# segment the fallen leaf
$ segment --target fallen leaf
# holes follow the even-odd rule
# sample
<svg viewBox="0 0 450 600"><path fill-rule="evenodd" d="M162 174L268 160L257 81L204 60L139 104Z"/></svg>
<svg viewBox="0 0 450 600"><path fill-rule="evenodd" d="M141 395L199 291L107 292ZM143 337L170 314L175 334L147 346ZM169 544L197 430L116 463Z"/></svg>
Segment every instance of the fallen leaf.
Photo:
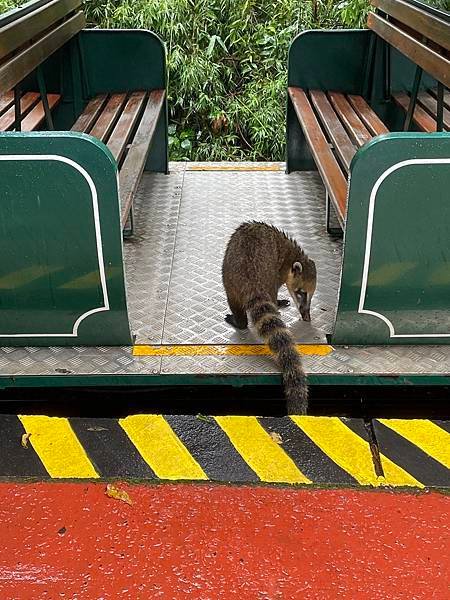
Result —
<svg viewBox="0 0 450 600"><path fill-rule="evenodd" d="M132 506L132 502L127 492L111 484L107 484L105 493L109 497L126 503Z"/></svg>
<svg viewBox="0 0 450 600"><path fill-rule="evenodd" d="M28 441L31 435L31 433L24 433L21 437L21 444L23 448L27 448L28 446Z"/></svg>
<svg viewBox="0 0 450 600"><path fill-rule="evenodd" d="M271 432L269 435L274 442L280 445L284 442L283 441L282 438L280 434L276 432Z"/></svg>

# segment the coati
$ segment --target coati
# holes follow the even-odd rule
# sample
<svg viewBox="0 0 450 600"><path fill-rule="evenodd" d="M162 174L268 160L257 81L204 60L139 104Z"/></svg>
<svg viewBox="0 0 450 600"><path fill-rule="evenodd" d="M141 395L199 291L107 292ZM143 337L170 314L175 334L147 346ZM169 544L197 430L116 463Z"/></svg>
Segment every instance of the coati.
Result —
<svg viewBox="0 0 450 600"><path fill-rule="evenodd" d="M248 327L247 310L258 333L266 342L273 353L282 371L288 414L306 414L308 403L308 390L304 371L292 337L279 315L278 307L288 305L289 301L277 301L278 289L285 284L304 321L310 321L310 303L316 287L316 269L314 261L309 258L297 243L284 232L271 225L257 221L242 223L231 236L225 252L222 269L223 282L231 312L224 318L228 323L239 329L244 329Z"/></svg>

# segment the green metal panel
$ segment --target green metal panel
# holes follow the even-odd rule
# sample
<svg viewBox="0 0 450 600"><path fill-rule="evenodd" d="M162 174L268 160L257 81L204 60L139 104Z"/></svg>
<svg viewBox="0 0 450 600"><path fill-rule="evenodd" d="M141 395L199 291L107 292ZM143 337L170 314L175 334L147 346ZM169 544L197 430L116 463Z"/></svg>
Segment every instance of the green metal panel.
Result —
<svg viewBox="0 0 450 600"><path fill-rule="evenodd" d="M352 161L341 287L336 324L331 343L360 345L367 344L450 344L450 134L391 133L376 138L359 150Z"/></svg>
<svg viewBox="0 0 450 600"><path fill-rule="evenodd" d="M293 41L289 50L288 67L288 86L294 86L306 89L315 89L341 91L356 94L361 94L363 90L370 43L371 32L366 30L311 30L299 34ZM314 170L315 166L291 103L288 98L287 113L287 172L298 170Z"/></svg>
<svg viewBox="0 0 450 600"><path fill-rule="evenodd" d="M1 133L0 141L0 257L0 346L53 345L125 345L131 342L126 305L116 165L112 156L102 143L88 136L68 133Z"/></svg>
<svg viewBox="0 0 450 600"><path fill-rule="evenodd" d="M59 375L37 376L0 376L0 391L15 388L64 388L87 387L104 387L109 388L105 392L107 398L108 391L116 390L121 387L138 386L159 386L163 388L169 386L225 386L229 389L233 387L264 385L281 386L281 377L276 374L239 376L235 375L183 375L166 374L162 375ZM311 386L321 385L330 386L409 386L450 386L450 376L436 375L403 375L398 377L373 375L308 375L308 381Z"/></svg>
<svg viewBox="0 0 450 600"><path fill-rule="evenodd" d="M403 91L411 91L412 85L414 80L416 69L416 65L410 60L394 48L391 48L390 55L390 63L391 89L392 93ZM423 73L420 86L420 89L435 88L437 85L437 81L429 75L425 73Z"/></svg>
<svg viewBox="0 0 450 600"><path fill-rule="evenodd" d="M288 61L288 85L311 89L343 91L356 94L361 93L367 61L371 32L367 30L310 30L301 33L294 39L290 47Z"/></svg>
<svg viewBox="0 0 450 600"><path fill-rule="evenodd" d="M84 64L87 74L89 95L93 96L105 92L117 92L124 91L166 89L166 64L164 44L157 35L149 31L139 30L114 30L88 29L80 32L80 44L84 59Z"/></svg>

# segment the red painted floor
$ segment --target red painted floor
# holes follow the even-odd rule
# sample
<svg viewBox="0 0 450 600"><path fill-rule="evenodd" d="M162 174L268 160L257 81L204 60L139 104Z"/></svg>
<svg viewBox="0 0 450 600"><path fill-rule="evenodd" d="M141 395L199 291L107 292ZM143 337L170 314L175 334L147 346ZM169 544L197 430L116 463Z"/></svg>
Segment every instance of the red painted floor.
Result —
<svg viewBox="0 0 450 600"><path fill-rule="evenodd" d="M449 599L450 547L449 523L450 497L435 493L409 494L339 490L311 490L193 485L121 485L133 502L133 506L105 496L105 484L54 483L24 484L19 485L2 483L0 487L0 598L26 600L46 598L93 599L221 599L262 600L295 599Z"/></svg>

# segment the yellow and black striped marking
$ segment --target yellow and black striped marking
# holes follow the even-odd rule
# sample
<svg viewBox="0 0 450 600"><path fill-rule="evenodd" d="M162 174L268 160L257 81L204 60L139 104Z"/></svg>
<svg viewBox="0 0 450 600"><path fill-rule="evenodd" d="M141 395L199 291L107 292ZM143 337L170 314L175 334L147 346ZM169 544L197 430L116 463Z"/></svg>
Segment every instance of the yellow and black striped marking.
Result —
<svg viewBox="0 0 450 600"><path fill-rule="evenodd" d="M289 417L217 416L143 415L139 414L120 419L100 418L61 418L42 416L0 416L0 477L63 478L125 478L155 480L213 481L236 483L273 483L340 486L378 486L450 487L450 423L442 421L379 419L365 425L362 420L331 417Z"/></svg>

